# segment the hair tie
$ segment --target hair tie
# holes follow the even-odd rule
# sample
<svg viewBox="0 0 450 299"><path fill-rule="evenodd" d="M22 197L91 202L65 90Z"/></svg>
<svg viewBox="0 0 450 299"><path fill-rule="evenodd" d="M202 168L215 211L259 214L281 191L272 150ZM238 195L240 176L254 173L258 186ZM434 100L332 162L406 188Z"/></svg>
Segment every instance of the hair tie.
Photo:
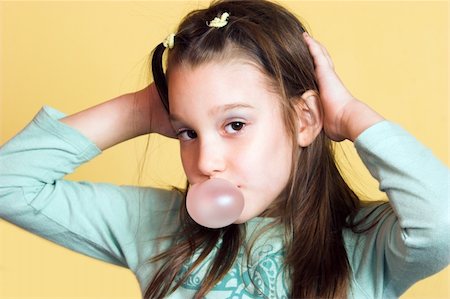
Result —
<svg viewBox="0 0 450 299"><path fill-rule="evenodd" d="M208 23L207 21L207 25L210 27L219 28L223 27L228 24L227 18L229 17L229 13L225 12L223 13L222 13L221 17L216 17L211 21Z"/></svg>
<svg viewBox="0 0 450 299"><path fill-rule="evenodd" d="M167 37L163 42L164 47L171 49L174 47L174 41L175 35L176 34L172 33L167 36Z"/></svg>

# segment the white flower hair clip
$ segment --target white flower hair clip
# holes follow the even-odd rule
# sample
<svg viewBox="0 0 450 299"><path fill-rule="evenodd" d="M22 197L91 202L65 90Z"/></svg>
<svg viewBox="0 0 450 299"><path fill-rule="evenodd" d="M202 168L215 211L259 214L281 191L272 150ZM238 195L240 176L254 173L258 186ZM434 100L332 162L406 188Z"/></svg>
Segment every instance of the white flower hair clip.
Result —
<svg viewBox="0 0 450 299"><path fill-rule="evenodd" d="M225 13L222 13L221 17L216 17L211 21L208 23L207 21L207 25L212 28L220 28L225 26L228 24L228 20L227 20L230 15L228 12L223 12ZM163 42L164 47L167 48L171 49L174 47L175 37L175 33L170 33Z"/></svg>
<svg viewBox="0 0 450 299"><path fill-rule="evenodd" d="M176 34L172 33L167 36L167 37L163 42L164 47L171 49L174 47L174 41L175 35Z"/></svg>
<svg viewBox="0 0 450 299"><path fill-rule="evenodd" d="M228 24L228 22L227 18L229 17L229 13L225 12L223 13L222 13L221 17L216 17L211 21L208 23L207 21L207 25L210 27L219 28L223 27Z"/></svg>

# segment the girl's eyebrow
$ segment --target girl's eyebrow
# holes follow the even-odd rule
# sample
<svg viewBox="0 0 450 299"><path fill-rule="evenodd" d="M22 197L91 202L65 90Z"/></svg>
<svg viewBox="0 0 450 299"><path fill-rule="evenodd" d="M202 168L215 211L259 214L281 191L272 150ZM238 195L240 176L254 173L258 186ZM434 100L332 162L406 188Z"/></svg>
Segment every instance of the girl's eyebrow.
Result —
<svg viewBox="0 0 450 299"><path fill-rule="evenodd" d="M255 107L251 105L244 103L232 103L230 104L222 105L213 107L213 108L208 111L208 115L212 116L219 113L223 113L228 111L231 110L239 108L250 109L255 109ZM169 116L170 120L174 122L181 122L182 119L183 118L175 114L171 113Z"/></svg>
<svg viewBox="0 0 450 299"><path fill-rule="evenodd" d="M251 105L244 103L232 103L230 104L229 104L218 106L213 107L208 113L208 115L212 115L225 112L229 110L231 110L239 108L249 109L253 109L256 108Z"/></svg>

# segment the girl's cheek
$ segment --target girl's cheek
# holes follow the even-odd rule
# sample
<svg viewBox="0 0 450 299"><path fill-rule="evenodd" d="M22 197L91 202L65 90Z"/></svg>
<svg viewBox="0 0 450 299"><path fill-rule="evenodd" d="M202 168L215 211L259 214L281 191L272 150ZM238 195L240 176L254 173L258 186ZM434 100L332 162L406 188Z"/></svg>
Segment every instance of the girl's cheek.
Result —
<svg viewBox="0 0 450 299"><path fill-rule="evenodd" d="M183 168L189 180L189 176L191 176L194 170L195 162L195 158L192 153L192 152L182 148L180 148L180 155L182 163Z"/></svg>

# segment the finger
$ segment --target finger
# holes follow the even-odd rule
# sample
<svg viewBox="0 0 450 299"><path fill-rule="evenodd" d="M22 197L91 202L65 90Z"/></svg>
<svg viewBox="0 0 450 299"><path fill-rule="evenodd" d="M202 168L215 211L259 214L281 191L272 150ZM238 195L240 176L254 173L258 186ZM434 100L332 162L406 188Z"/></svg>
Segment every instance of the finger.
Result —
<svg viewBox="0 0 450 299"><path fill-rule="evenodd" d="M327 59L329 64L331 68L334 68L334 64L332 60L330 55L327 50L324 46L320 44L321 48L323 52L323 54L326 58Z"/></svg>
<svg viewBox="0 0 450 299"><path fill-rule="evenodd" d="M334 64L326 48L319 42L310 36L305 32L304 35L306 37L305 40L309 39L309 43L310 42L317 45L320 49L322 56L325 58L324 61L326 60L327 64L326 65L333 69L334 69Z"/></svg>
<svg viewBox="0 0 450 299"><path fill-rule="evenodd" d="M319 42L314 39L315 38L310 37L311 40L319 46L323 56L324 56L327 62L329 67L334 68L334 65L330 55L325 47Z"/></svg>
<svg viewBox="0 0 450 299"><path fill-rule="evenodd" d="M324 50L323 52L322 46L305 32L303 34L305 41L312 56L317 67L318 66L326 66L324 67L330 66L329 61L326 56Z"/></svg>

